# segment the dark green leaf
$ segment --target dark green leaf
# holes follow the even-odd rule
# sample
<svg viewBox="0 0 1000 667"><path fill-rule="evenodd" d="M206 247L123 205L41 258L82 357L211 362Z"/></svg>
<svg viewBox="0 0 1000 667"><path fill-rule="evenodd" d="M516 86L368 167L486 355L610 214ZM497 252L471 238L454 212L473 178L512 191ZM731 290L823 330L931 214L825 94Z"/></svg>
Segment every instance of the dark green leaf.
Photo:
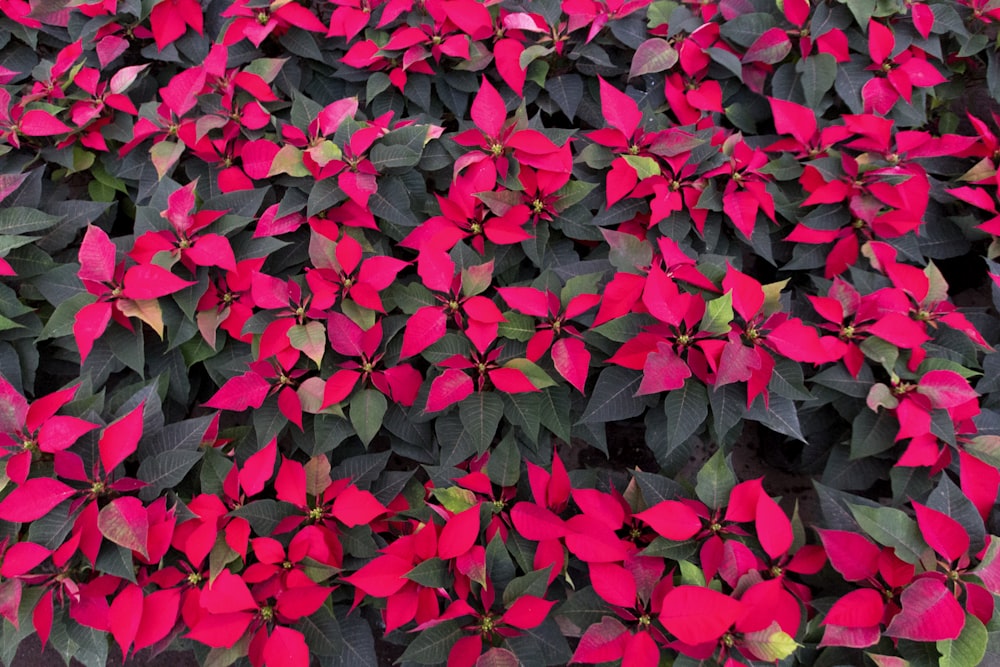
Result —
<svg viewBox="0 0 1000 667"><path fill-rule="evenodd" d="M811 108L819 108L824 96L834 84L839 75L837 63L833 56L826 53L817 53L800 60L796 65L796 71L801 74L801 79L806 105Z"/></svg>
<svg viewBox="0 0 1000 667"><path fill-rule="evenodd" d="M504 437L491 452L489 460L486 466L486 473L494 484L501 487L512 487L516 485L520 477L520 470L521 454L513 438L509 437Z"/></svg>
<svg viewBox="0 0 1000 667"><path fill-rule="evenodd" d="M462 620L448 620L426 629L416 635L401 656L400 660L414 662L418 664L433 665L446 662L451 649L457 641L465 635Z"/></svg>
<svg viewBox="0 0 1000 667"><path fill-rule="evenodd" d="M345 648L338 621L327 606L323 605L311 616L301 618L294 627L304 635L311 653L320 656L336 656L341 654Z"/></svg>
<svg viewBox="0 0 1000 667"><path fill-rule="evenodd" d="M531 595L537 597L544 597L548 587L548 580L551 566L543 569L531 571L524 575L513 579L503 591L503 601L505 606L508 607L513 604L516 600L526 595Z"/></svg>
<svg viewBox="0 0 1000 667"><path fill-rule="evenodd" d="M606 422L627 419L641 414L646 408L646 403L635 395L642 378L641 373L620 367L611 366L604 369L599 376L586 408L578 422L587 423Z"/></svg>
<svg viewBox="0 0 1000 667"><path fill-rule="evenodd" d="M955 483L946 475L942 475L937 486L927 499L927 505L931 508L943 513L955 520L963 527L970 538L970 553L977 553L984 547L986 532L982 517L969 499Z"/></svg>
<svg viewBox="0 0 1000 667"><path fill-rule="evenodd" d="M20 207L18 206L0 209L0 234L7 235L17 235L49 229L61 221L61 217L48 214L33 208Z"/></svg>
<svg viewBox="0 0 1000 667"><path fill-rule="evenodd" d="M540 419L541 405L534 391L515 394L507 394L503 395L504 405L504 416L512 423L522 429L525 434L532 442L537 443L541 423Z"/></svg>
<svg viewBox="0 0 1000 667"><path fill-rule="evenodd" d="M881 410L877 414L867 409L860 412L853 422L851 434L850 459L858 459L877 455L895 446L895 438L899 425L895 417L885 410Z"/></svg>
<svg viewBox="0 0 1000 667"><path fill-rule="evenodd" d="M737 480L729 457L720 449L715 452L697 473L695 490L697 497L711 509L719 509L728 504L729 495L736 484Z"/></svg>
<svg viewBox="0 0 1000 667"><path fill-rule="evenodd" d="M667 392L664 401L664 410L667 420L667 439L666 446L671 449L680 445L699 430L702 426L708 414L708 396L704 385L699 381L693 378L688 378L682 388Z"/></svg>
<svg viewBox="0 0 1000 667"><path fill-rule="evenodd" d="M879 544L894 548L897 556L908 563L915 564L919 562L922 554L928 547L924 541L917 523L901 510L890 507L872 507L850 504L849 509L863 530Z"/></svg>
<svg viewBox="0 0 1000 667"><path fill-rule="evenodd" d="M325 665L332 667L353 667L357 665L372 665L377 664L377 657L375 653L374 640L369 623L358 614L348 614L345 609L344 615L339 619L340 637L342 641L342 649L336 656L336 660L326 662Z"/></svg>
<svg viewBox="0 0 1000 667"><path fill-rule="evenodd" d="M289 503L266 499L250 502L232 511L229 515L241 517L247 520L257 535L266 536L271 535L281 520L299 513L299 509Z"/></svg>
<svg viewBox="0 0 1000 667"><path fill-rule="evenodd" d="M140 498L148 502L156 498L161 490L171 488L178 484L202 457L201 451L172 450L163 452L155 456L143 459L136 474L138 479L149 485L140 490Z"/></svg>
<svg viewBox="0 0 1000 667"><path fill-rule="evenodd" d="M717 437L722 438L741 420L746 412L746 391L744 387L732 384L721 386L707 392L712 411L713 423Z"/></svg>
<svg viewBox="0 0 1000 667"><path fill-rule="evenodd" d="M430 558L419 563L409 572L403 576L423 586L434 588L444 588L452 585L452 577L450 572L448 563L439 558Z"/></svg>
<svg viewBox="0 0 1000 667"><path fill-rule="evenodd" d="M382 421L388 406L385 396L379 391L372 389L364 389L353 395L350 401L350 420L363 444L367 446L378 433L382 425Z"/></svg>

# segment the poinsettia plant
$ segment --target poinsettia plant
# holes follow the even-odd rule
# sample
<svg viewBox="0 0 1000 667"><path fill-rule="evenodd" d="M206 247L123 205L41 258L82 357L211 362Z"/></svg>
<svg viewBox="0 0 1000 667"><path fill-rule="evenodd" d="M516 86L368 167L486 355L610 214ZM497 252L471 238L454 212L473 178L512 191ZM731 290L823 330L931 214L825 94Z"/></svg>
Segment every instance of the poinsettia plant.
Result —
<svg viewBox="0 0 1000 667"><path fill-rule="evenodd" d="M1000 490L1000 224L1000 59L995 30L1000 11L987 2L536 0L128 1L0 2L0 663L16 666L25 639L90 667L176 648L211 666L582 664L970 666L1000 662L998 494Z"/></svg>

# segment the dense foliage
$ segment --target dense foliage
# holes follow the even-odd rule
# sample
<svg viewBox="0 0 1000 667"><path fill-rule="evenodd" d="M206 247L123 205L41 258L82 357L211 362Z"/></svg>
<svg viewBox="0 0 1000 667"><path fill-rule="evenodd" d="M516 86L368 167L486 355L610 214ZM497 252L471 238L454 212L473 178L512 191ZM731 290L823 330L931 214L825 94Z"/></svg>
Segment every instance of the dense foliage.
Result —
<svg viewBox="0 0 1000 667"><path fill-rule="evenodd" d="M104 667L113 643L124 653L192 648L204 665L290 667L376 664L376 652L407 665L783 665L970 666L1000 663L998 492L1000 485L1000 276L1000 138L1000 6L993 0L655 0L316 0L0 0L0 660L7 664L28 635L90 667Z"/></svg>

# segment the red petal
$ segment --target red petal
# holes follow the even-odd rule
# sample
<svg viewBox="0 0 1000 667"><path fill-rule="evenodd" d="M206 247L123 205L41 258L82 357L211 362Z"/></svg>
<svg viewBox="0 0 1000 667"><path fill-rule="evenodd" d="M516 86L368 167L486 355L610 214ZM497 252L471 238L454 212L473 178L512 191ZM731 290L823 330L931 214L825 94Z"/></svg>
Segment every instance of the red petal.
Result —
<svg viewBox="0 0 1000 667"><path fill-rule="evenodd" d="M571 661L592 664L615 661L623 657L630 639L630 633L621 622L610 616L604 616L599 623L595 623L588 627L581 639Z"/></svg>
<svg viewBox="0 0 1000 667"><path fill-rule="evenodd" d="M923 537L934 550L948 561L953 563L968 552L970 544L970 538L964 527L954 519L943 513L914 501L912 504L915 510L917 522Z"/></svg>
<svg viewBox="0 0 1000 667"><path fill-rule="evenodd" d="M240 576L233 574L228 570L224 569L201 592L201 606L211 614L224 614L246 610L257 610L257 604L246 584Z"/></svg>
<svg viewBox="0 0 1000 667"><path fill-rule="evenodd" d="M940 641L958 638L964 626L965 620L965 613L955 597L940 580L932 578L920 578L913 581L903 592L901 596L902 611L894 617L885 631L886 636L924 642L931 641Z"/></svg>
<svg viewBox="0 0 1000 667"><path fill-rule="evenodd" d="M109 617L111 634L122 650L123 655L127 655L137 633L143 613L143 596L141 588L134 584L126 586L115 598L110 605Z"/></svg>
<svg viewBox="0 0 1000 667"><path fill-rule="evenodd" d="M92 225L88 227L79 249L78 257L81 267L77 275L83 280L90 280L96 282L111 283L114 279L116 252L116 247L105 232L98 227Z"/></svg>
<svg viewBox="0 0 1000 667"><path fill-rule="evenodd" d="M488 371L489 378L497 390L510 394L540 391L521 370L514 368L500 368Z"/></svg>
<svg viewBox="0 0 1000 667"><path fill-rule="evenodd" d="M249 407L260 408L271 388L269 381L256 373L250 372L245 374L230 378L204 405L208 407L227 410L242 411Z"/></svg>
<svg viewBox="0 0 1000 667"><path fill-rule="evenodd" d="M426 306L418 309L409 319L404 330L402 349L400 353L400 359L402 360L419 353L443 337L446 330L447 318L442 308L434 306Z"/></svg>
<svg viewBox="0 0 1000 667"><path fill-rule="evenodd" d="M460 370L454 369L449 369L432 380L427 402L426 411L431 412L440 411L472 394L474 386L471 378Z"/></svg>
<svg viewBox="0 0 1000 667"><path fill-rule="evenodd" d="M51 554L50 550L41 545L30 542L16 542L4 553L2 567L0 567L0 576L11 578L25 574L45 560Z"/></svg>
<svg viewBox="0 0 1000 667"><path fill-rule="evenodd" d="M642 120L642 114L636 102L630 97L609 84L603 78L599 77L599 81L602 111L603 117L611 127L617 129L625 136L627 140L631 140Z"/></svg>
<svg viewBox="0 0 1000 667"><path fill-rule="evenodd" d="M891 54L895 46L895 40L892 31L886 26L875 20L870 19L868 29L869 54L875 64L882 65Z"/></svg>
<svg viewBox="0 0 1000 667"><path fill-rule="evenodd" d="M75 340L81 355L81 364L84 363L93 347L94 342L104 333L111 319L112 313L112 303L104 301L100 301L86 305L78 311L74 318L73 331Z"/></svg>
<svg viewBox="0 0 1000 667"><path fill-rule="evenodd" d="M763 492L758 499L756 510L755 525L759 540L766 553L773 558L777 558L788 551L793 541L793 536L791 523L786 514L775 501Z"/></svg>
<svg viewBox="0 0 1000 667"><path fill-rule="evenodd" d="M691 538L701 530L702 526L701 518L686 504L678 501L666 500L658 503L652 507L642 512L637 513L633 516L643 521L649 525L661 536L667 539L680 541Z"/></svg>
<svg viewBox="0 0 1000 667"><path fill-rule="evenodd" d="M635 607L637 603L637 588L635 579L625 568L616 563L589 563L591 581L597 594L604 600L613 605L627 609Z"/></svg>
<svg viewBox="0 0 1000 667"><path fill-rule="evenodd" d="M248 458L239 472L239 484L247 496L252 496L261 492L266 484L273 477L277 453L276 439L272 439L266 446Z"/></svg>
<svg viewBox="0 0 1000 667"><path fill-rule="evenodd" d="M166 637L173 628L177 621L181 597L181 591L177 589L167 589L156 591L146 596L143 601L142 617L134 638L135 651L139 651L160 641Z"/></svg>
<svg viewBox="0 0 1000 667"><path fill-rule="evenodd" d="M441 559L449 560L466 553L478 539L480 530L480 505L476 504L449 519L441 532L438 542L438 554Z"/></svg>
<svg viewBox="0 0 1000 667"><path fill-rule="evenodd" d="M548 294L537 289L529 287L502 287L497 289L504 301L515 311L528 315L544 318L549 316Z"/></svg>
<svg viewBox="0 0 1000 667"><path fill-rule="evenodd" d="M15 522L24 522L33 521L46 515L60 503L74 494L75 490L62 482L47 477L29 479L17 487L5 498L0 503L0 520Z"/></svg>
<svg viewBox="0 0 1000 667"><path fill-rule="evenodd" d="M978 394L961 375L953 371L947 370L933 370L924 374L919 380L917 392L929 398L932 408L949 409L977 399Z"/></svg>
<svg viewBox="0 0 1000 667"><path fill-rule="evenodd" d="M24 426L30 410L27 400L0 374L0 433L14 433L20 430ZM27 430L35 430L29 424Z"/></svg>
<svg viewBox="0 0 1000 667"><path fill-rule="evenodd" d="M123 461L130 455L135 452L143 431L143 422L144 400L125 416L107 426L102 433L99 442L100 457L105 471L108 475Z"/></svg>
<svg viewBox="0 0 1000 667"><path fill-rule="evenodd" d="M485 136L499 141L507 116L505 105L502 98L497 91L484 76L482 80L482 84L471 106L470 115L476 126Z"/></svg>
<svg viewBox="0 0 1000 667"><path fill-rule="evenodd" d="M660 663L661 649L648 631L640 631L630 637L623 656L622 665L632 667L657 667Z"/></svg>
<svg viewBox="0 0 1000 667"><path fill-rule="evenodd" d="M29 110L23 114L18 124L20 129L20 133L26 136L51 136L71 132L73 129L44 110Z"/></svg>
<svg viewBox="0 0 1000 667"><path fill-rule="evenodd" d="M873 589L864 588L851 591L839 599L831 608L822 622L823 626L828 624L852 628L864 628L878 625L884 613L884 601L879 592Z"/></svg>
<svg viewBox="0 0 1000 667"><path fill-rule="evenodd" d="M387 554L376 558L348 577L344 577L344 580L371 596L378 598L390 599L409 581L404 577L413 567L413 563L395 555Z"/></svg>
<svg viewBox="0 0 1000 667"><path fill-rule="evenodd" d="M230 242L226 237L216 234L203 234L196 239L191 247L185 251L185 255L198 266L216 266L231 271L236 271L236 261Z"/></svg>
<svg viewBox="0 0 1000 667"><path fill-rule="evenodd" d="M197 283L184 280L159 266L151 264L142 264L133 267L125 273L123 295L130 299L143 300L155 299L179 291Z"/></svg>
<svg viewBox="0 0 1000 667"><path fill-rule="evenodd" d="M276 609L279 614L293 620L297 620L303 617L315 613L324 603L328 599L333 588L310 584L308 585L291 587L278 594L276 604Z"/></svg>
<svg viewBox="0 0 1000 667"><path fill-rule="evenodd" d="M309 650L302 633L287 627L275 626L264 647L264 656L266 667L308 667L310 663Z"/></svg>
<svg viewBox="0 0 1000 667"><path fill-rule="evenodd" d="M533 503L519 502L512 508L510 516L515 528L520 535L528 540L537 541L562 537L569 533L564 521L551 511Z"/></svg>
<svg viewBox="0 0 1000 667"><path fill-rule="evenodd" d="M75 417L65 416L56 416L48 419L38 431L37 439L40 450L51 453L69 448L84 434L96 428L96 424Z"/></svg>
<svg viewBox="0 0 1000 667"><path fill-rule="evenodd" d="M503 613L503 622L514 627L522 629L528 629L536 627L544 621L555 602L530 595L522 595Z"/></svg>
<svg viewBox="0 0 1000 667"><path fill-rule="evenodd" d="M368 524L377 517L389 511L370 492L359 489L355 486L349 485L338 494L331 510L333 516L349 527Z"/></svg>
<svg viewBox="0 0 1000 667"><path fill-rule="evenodd" d="M693 645L708 642L716 642L744 613L744 605L728 596L708 588L697 586L682 585L668 592L662 600L662 610L659 617L664 627L672 634L685 643Z"/></svg>
<svg viewBox="0 0 1000 667"><path fill-rule="evenodd" d="M140 554L148 559L148 550L149 518L147 510L138 498L127 496L114 499L107 505L100 510L97 521L97 525L102 535L112 542Z"/></svg>

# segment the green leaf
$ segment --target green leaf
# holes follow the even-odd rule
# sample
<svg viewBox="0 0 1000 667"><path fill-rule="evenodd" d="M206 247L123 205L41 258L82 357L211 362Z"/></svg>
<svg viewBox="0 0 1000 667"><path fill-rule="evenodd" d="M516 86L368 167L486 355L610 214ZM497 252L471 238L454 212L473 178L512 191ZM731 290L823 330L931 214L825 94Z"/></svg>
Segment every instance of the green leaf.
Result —
<svg viewBox="0 0 1000 667"><path fill-rule="evenodd" d="M986 532L983 520L977 509L961 489L947 475L942 475L937 485L928 497L926 502L927 506L945 514L955 520L964 528L970 539L970 553L975 554L983 548L986 537Z"/></svg>
<svg viewBox="0 0 1000 667"><path fill-rule="evenodd" d="M323 324L317 321L311 321L303 325L297 324L290 327L287 334L290 345L295 349L299 350L316 363L317 367L321 366L327 343L326 330Z"/></svg>
<svg viewBox="0 0 1000 667"><path fill-rule="evenodd" d="M708 392L709 402L712 410L713 424L718 438L722 439L735 426L739 423L746 413L746 392L744 387L733 384L721 386Z"/></svg>
<svg viewBox="0 0 1000 667"><path fill-rule="evenodd" d="M623 158L636 172L637 176L640 181L662 174L659 164L654 158L635 155L624 155Z"/></svg>
<svg viewBox="0 0 1000 667"><path fill-rule="evenodd" d="M439 558L429 558L414 566L412 570L403 576L423 586L434 588L445 588L451 586L453 581L447 562Z"/></svg>
<svg viewBox="0 0 1000 667"><path fill-rule="evenodd" d="M694 378L688 378L682 388L667 392L664 401L664 410L667 420L667 448L672 449L680 445L701 428L708 414L708 396L705 386L699 381Z"/></svg>
<svg viewBox="0 0 1000 667"><path fill-rule="evenodd" d="M503 600L505 607L508 607L521 597L527 595L539 597L544 597L548 587L548 579L551 566L532 571L522 576L514 578L503 591Z"/></svg>
<svg viewBox="0 0 1000 667"><path fill-rule="evenodd" d="M899 350L895 345L874 336L870 336L863 341L859 346L865 356L881 364L889 375L895 375L895 366L899 356Z"/></svg>
<svg viewBox="0 0 1000 667"><path fill-rule="evenodd" d="M14 235L46 230L54 226L62 220L62 216L54 216L33 208L13 206L8 208L0 209L0 235Z"/></svg>
<svg viewBox="0 0 1000 667"><path fill-rule="evenodd" d="M965 623L959 637L953 640L940 640L936 642L936 647L941 656L939 667L976 667L981 664L985 656L989 638L989 634L986 628L978 618L972 614L966 613Z"/></svg>
<svg viewBox="0 0 1000 667"><path fill-rule="evenodd" d="M895 446L895 436L898 430L898 420L887 411L881 411L877 414L867 410L862 410L854 420L851 431L850 458L854 459L875 456Z"/></svg>
<svg viewBox="0 0 1000 667"><path fill-rule="evenodd" d="M908 563L917 564L925 550L929 548L923 539L917 523L901 510L890 507L869 507L849 503L849 508L856 521L867 534L880 544L894 548L897 556Z"/></svg>
<svg viewBox="0 0 1000 667"><path fill-rule="evenodd" d="M627 419L641 414L647 406L643 400L635 396L642 378L641 373L616 366L610 366L601 372L587 406L578 423L608 422Z"/></svg>
<svg viewBox="0 0 1000 667"><path fill-rule="evenodd" d="M475 493L470 490L457 486L443 487L434 488L431 492L434 498L446 509L454 514L457 514L467 510L477 504Z"/></svg>
<svg viewBox="0 0 1000 667"><path fill-rule="evenodd" d="M503 368L513 368L522 372L536 388L540 389L555 386L556 382L539 366L535 363L525 358L515 358L509 360L503 364Z"/></svg>
<svg viewBox="0 0 1000 667"><path fill-rule="evenodd" d="M834 84L837 74L837 62L832 55L825 53L816 53L801 60L795 65L795 69L801 76L801 80L806 106L812 108L819 108L825 94ZM866 21L863 25L867 25Z"/></svg>
<svg viewBox="0 0 1000 667"><path fill-rule="evenodd" d="M699 326L699 330L704 332L718 334L727 334L730 330L731 324L735 316L732 301L732 292L728 291L722 296L711 300L706 303L706 308L705 313Z"/></svg>
<svg viewBox="0 0 1000 667"><path fill-rule="evenodd" d="M501 487L512 487L516 485L520 477L520 468L521 454L513 438L505 436L491 452L490 457L486 465L485 472L492 482ZM537 401L532 400L531 405L537 405Z"/></svg>
<svg viewBox="0 0 1000 667"><path fill-rule="evenodd" d="M507 311L502 314L506 321L500 322L498 326L498 336L505 338L525 342L530 340L536 332L535 318L512 311Z"/></svg>
<svg viewBox="0 0 1000 667"><path fill-rule="evenodd" d="M539 409L539 418L543 426L564 442L571 442L571 423L570 412L571 408L570 391L568 387L564 385L554 387L544 390L539 394L532 394L532 397L538 401Z"/></svg>
<svg viewBox="0 0 1000 667"><path fill-rule="evenodd" d="M580 204L593 189L597 187L597 183L588 183L585 181L572 180L555 192L558 198L553 206L555 210L560 212L564 211L575 204Z"/></svg>
<svg viewBox="0 0 1000 667"><path fill-rule="evenodd" d="M336 659L324 663L324 667L352 667L356 665L376 665L378 660L375 651L375 645L370 624L359 614L348 615L345 607L343 617L339 619L340 636L343 641L343 649L335 657Z"/></svg>
<svg viewBox="0 0 1000 667"><path fill-rule="evenodd" d="M598 622L609 613L608 604L595 591L591 585L571 593L565 602L555 608L555 617L580 629L581 633L591 625Z"/></svg>
<svg viewBox="0 0 1000 667"><path fill-rule="evenodd" d="M520 428L533 443L537 443L541 424L540 415L541 409L538 397L533 391L514 394L504 394L504 416L515 426Z"/></svg>
<svg viewBox="0 0 1000 667"><path fill-rule="evenodd" d="M875 13L877 6L877 0L844 0L848 8L853 14L858 25L863 26L867 26Z"/></svg>
<svg viewBox="0 0 1000 667"><path fill-rule="evenodd" d="M729 496L737 481L730 459L720 448L713 455L702 467L697 474L695 491L698 498L711 509L719 509L728 504Z"/></svg>
<svg viewBox="0 0 1000 667"><path fill-rule="evenodd" d="M797 409L793 401L781 396L775 395L770 397L769 406L765 408L762 400L755 401L751 409L747 414L745 418L757 421L771 430L791 437L801 441L806 442L801 430Z"/></svg>
<svg viewBox="0 0 1000 667"><path fill-rule="evenodd" d="M664 71L672 67L678 61L678 54L669 41L661 38L652 38L643 42L636 50L632 59L629 75L629 79L646 74Z"/></svg>
<svg viewBox="0 0 1000 667"><path fill-rule="evenodd" d="M371 148L369 156L373 164L379 172L392 168L403 169L415 167L420 161L422 153L402 145L392 145L377 144Z"/></svg>
<svg viewBox="0 0 1000 667"><path fill-rule="evenodd" d="M186 475L202 457L202 453L198 451L174 450L163 452L150 458L143 459L136 474L139 480L146 482L149 485L141 489L139 495L142 500L148 502L156 498L161 490L174 487L181 482Z"/></svg>
<svg viewBox="0 0 1000 667"><path fill-rule="evenodd" d="M770 391L779 396L793 400L810 400L814 398L804 386L804 377L801 364L783 357L777 357L769 385Z"/></svg>
<svg viewBox="0 0 1000 667"><path fill-rule="evenodd" d="M266 499L250 502L232 511L230 515L244 518L248 521L256 534L261 535L270 535L282 520L299 513L298 508L289 503Z"/></svg>
<svg viewBox="0 0 1000 667"><path fill-rule="evenodd" d="M368 202L368 207L372 214L394 224L404 227L418 227L419 221L412 211L410 197L406 188L398 179L389 177L380 179L378 191L371 195Z"/></svg>
<svg viewBox="0 0 1000 667"><path fill-rule="evenodd" d="M364 389L353 395L350 401L350 420L363 444L367 447L381 429L383 419L388 407L385 396L379 391L372 389Z"/></svg>
<svg viewBox="0 0 1000 667"><path fill-rule="evenodd" d="M131 551L106 539L102 544L94 567L100 572L120 577L136 584L134 563Z"/></svg>
<svg viewBox="0 0 1000 667"><path fill-rule="evenodd" d="M344 643L337 620L330 609L324 604L316 612L309 616L302 618L293 626L303 634L310 649L310 653L321 656L336 656L344 650Z"/></svg>
<svg viewBox="0 0 1000 667"><path fill-rule="evenodd" d="M461 620L452 619L428 628L418 633L399 658L400 661L410 661L418 664L433 665L446 662L451 649L459 639L466 635Z"/></svg>
<svg viewBox="0 0 1000 667"><path fill-rule="evenodd" d="M489 449L503 415L503 400L495 394L490 392L476 392L460 402L458 414L464 428L464 434L469 437L479 453L483 453Z"/></svg>
<svg viewBox="0 0 1000 667"><path fill-rule="evenodd" d="M575 116L583 97L583 80L578 74L571 73L551 78L546 81L545 88L551 98L568 119L572 120Z"/></svg>

